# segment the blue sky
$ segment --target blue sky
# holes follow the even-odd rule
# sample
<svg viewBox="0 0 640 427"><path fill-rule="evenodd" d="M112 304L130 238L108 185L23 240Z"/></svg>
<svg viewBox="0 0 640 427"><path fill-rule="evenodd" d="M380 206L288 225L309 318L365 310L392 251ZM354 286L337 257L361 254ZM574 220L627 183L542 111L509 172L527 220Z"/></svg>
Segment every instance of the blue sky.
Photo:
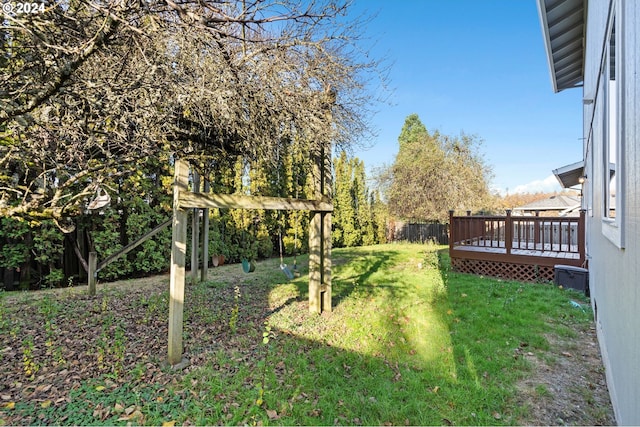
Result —
<svg viewBox="0 0 640 427"><path fill-rule="evenodd" d="M417 113L429 131L438 130L446 135L473 134L484 140L481 151L494 172L492 187L502 192L551 191L561 189L552 173L553 169L579 161L582 157L582 92L580 88L553 93L535 0L355 0L351 10L354 15L377 14L364 30L374 58L385 57L390 64L390 105L378 105L378 112L371 121L378 134L367 149L357 149L353 154L362 159L369 170L392 162L398 148L397 138L408 114Z"/></svg>

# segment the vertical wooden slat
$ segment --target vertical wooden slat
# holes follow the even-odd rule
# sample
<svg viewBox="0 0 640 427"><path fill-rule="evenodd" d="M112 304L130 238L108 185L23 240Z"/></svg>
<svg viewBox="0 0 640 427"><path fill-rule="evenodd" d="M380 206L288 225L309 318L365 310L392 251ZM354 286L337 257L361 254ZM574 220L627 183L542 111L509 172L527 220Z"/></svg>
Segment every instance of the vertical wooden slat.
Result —
<svg viewBox="0 0 640 427"><path fill-rule="evenodd" d="M490 246L493 247L494 245L494 241L496 241L496 244L499 245L499 235L496 239L496 222L492 220L489 222L490 234ZM498 229L498 235L499 233L499 227Z"/></svg>
<svg viewBox="0 0 640 427"><path fill-rule="evenodd" d="M188 164L178 158L175 163L175 175L173 193L172 249L171 256L170 287L168 338L168 360L171 365L175 365L181 362L182 356L183 313L185 277L186 241L187 229L187 212L178 206L179 192L188 190Z"/></svg>
<svg viewBox="0 0 640 427"><path fill-rule="evenodd" d="M539 243L540 243L540 223L539 216L540 212L536 210L535 214L534 227L534 248L537 248Z"/></svg>

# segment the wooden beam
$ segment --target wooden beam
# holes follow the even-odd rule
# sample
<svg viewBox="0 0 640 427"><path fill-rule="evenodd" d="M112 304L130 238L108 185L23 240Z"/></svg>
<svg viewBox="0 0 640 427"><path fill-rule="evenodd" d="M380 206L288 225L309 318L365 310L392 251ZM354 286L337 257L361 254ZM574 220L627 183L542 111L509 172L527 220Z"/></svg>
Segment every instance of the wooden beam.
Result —
<svg viewBox="0 0 640 427"><path fill-rule="evenodd" d="M181 191L187 191L188 181L188 166L185 161L177 159L175 163L175 175L173 193L172 243L170 285L168 340L168 360L170 365L176 365L182 362L183 340L182 342L185 277L186 240L187 232L187 212L179 207L179 195Z"/></svg>
<svg viewBox="0 0 640 427"><path fill-rule="evenodd" d="M193 208L211 208L234 209L255 209L278 210L304 210L322 212L329 212L333 211L333 206L328 197L323 197L319 200L312 200L289 198L281 198L261 196L235 195L230 195L195 193L184 192L179 194L179 205L180 209Z"/></svg>
<svg viewBox="0 0 640 427"><path fill-rule="evenodd" d="M511 254L491 252L475 251L466 251L463 249L454 249L450 251L450 258L475 260L510 263L515 264L520 264L546 266L553 266L557 264L571 265L580 267L582 260L575 258L550 257L533 255L530 256L526 255Z"/></svg>
<svg viewBox="0 0 640 427"><path fill-rule="evenodd" d="M96 273L118 258L124 255L154 236L167 227L172 224L172 219L170 219L157 226L152 230L147 233L135 241L126 246L119 251L109 256L99 263L98 262Z"/></svg>

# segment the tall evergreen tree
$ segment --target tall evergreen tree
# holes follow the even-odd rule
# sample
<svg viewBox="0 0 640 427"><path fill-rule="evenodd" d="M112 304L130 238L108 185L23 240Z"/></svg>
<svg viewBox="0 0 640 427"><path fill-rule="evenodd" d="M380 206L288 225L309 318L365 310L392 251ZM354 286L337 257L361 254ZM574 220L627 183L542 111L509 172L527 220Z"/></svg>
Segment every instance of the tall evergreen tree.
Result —
<svg viewBox="0 0 640 427"><path fill-rule="evenodd" d="M420 120L418 115L414 113L406 117L404 125L398 138L399 145L402 150L403 145L421 140L428 137L428 133L427 129L424 125Z"/></svg>
<svg viewBox="0 0 640 427"><path fill-rule="evenodd" d="M369 245L374 243L373 239L373 235L371 227L371 213L368 195L368 189L366 185L366 178L364 162L355 157L352 161L353 178L352 182L353 200L355 204L354 209L357 234L357 244Z"/></svg>
<svg viewBox="0 0 640 427"><path fill-rule="evenodd" d="M387 206L381 199L379 190L372 191L371 200L372 222L374 231L375 243L382 244L387 242L387 223L389 218Z"/></svg>
<svg viewBox="0 0 640 427"><path fill-rule="evenodd" d="M334 182L334 198L333 229L332 233L334 246L339 247L344 246L348 247L353 246L374 244L379 242L376 230L376 221L378 221L374 216L373 206L368 188L364 162L357 158L348 158L346 152L341 152L338 158L334 160L335 177Z"/></svg>

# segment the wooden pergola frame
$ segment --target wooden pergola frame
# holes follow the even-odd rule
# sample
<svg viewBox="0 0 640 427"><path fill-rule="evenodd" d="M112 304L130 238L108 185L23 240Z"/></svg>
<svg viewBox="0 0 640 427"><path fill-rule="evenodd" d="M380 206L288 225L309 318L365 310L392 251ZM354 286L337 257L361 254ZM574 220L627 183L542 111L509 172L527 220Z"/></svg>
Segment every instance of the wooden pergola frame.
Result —
<svg viewBox="0 0 640 427"><path fill-rule="evenodd" d="M199 180L194 172L194 192L188 191L189 164L184 160L176 158L173 193L172 246L171 258L168 345L168 361L173 366L187 362L183 358L183 321L188 209L205 209L202 245L203 249L204 265L201 279L206 280L208 251L208 208L284 210L307 210L311 212L309 236L309 312L319 313L332 310L331 295L331 214L333 207L331 200L331 150L321 146L316 153L311 153L313 159L314 200L242 195L225 195L208 193L208 183L205 179L204 193L199 192ZM192 277L197 280L198 266L198 214L193 216L192 250Z"/></svg>

